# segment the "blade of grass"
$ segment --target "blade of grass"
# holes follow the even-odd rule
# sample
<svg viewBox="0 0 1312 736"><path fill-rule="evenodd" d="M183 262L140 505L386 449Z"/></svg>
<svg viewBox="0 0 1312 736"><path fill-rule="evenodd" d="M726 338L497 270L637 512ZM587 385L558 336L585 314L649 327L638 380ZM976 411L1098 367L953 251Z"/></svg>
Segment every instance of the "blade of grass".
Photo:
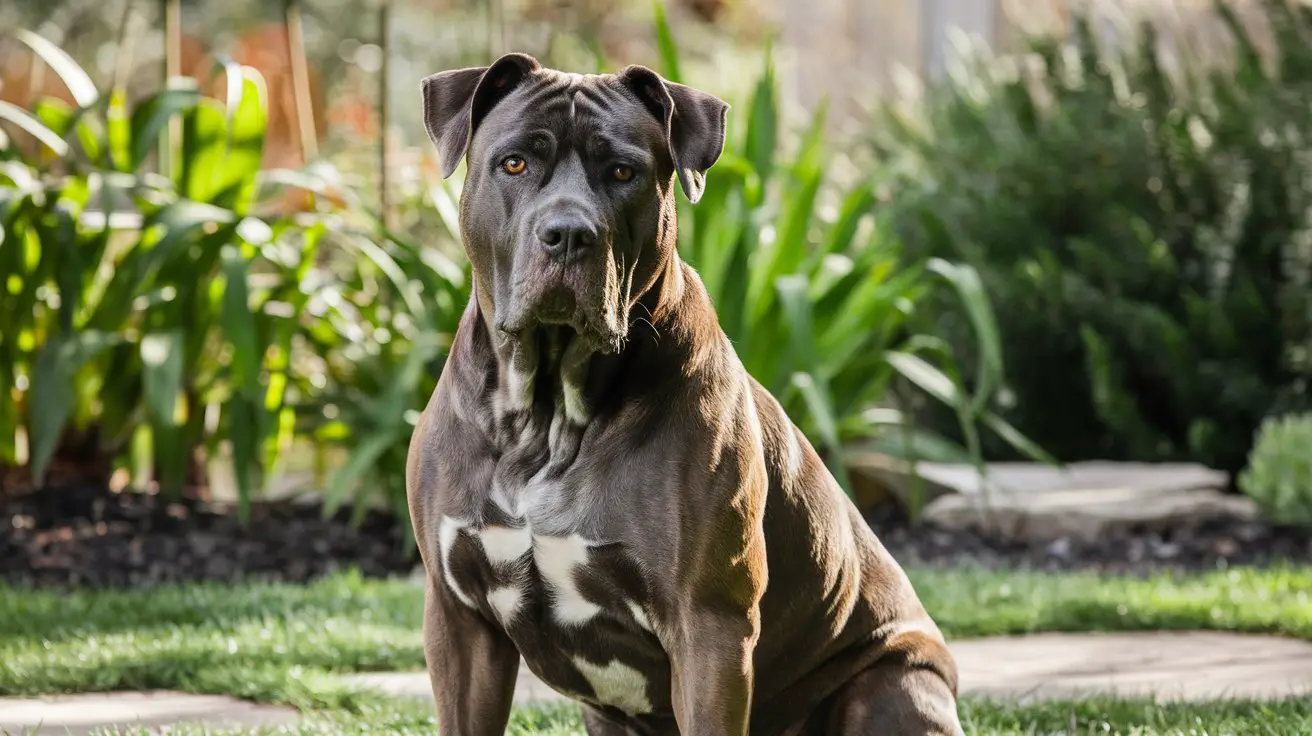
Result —
<svg viewBox="0 0 1312 736"><path fill-rule="evenodd" d="M1052 465L1061 465L1063 464L1040 446L1002 418L991 412L982 412L980 417L984 424L1012 447L1036 462L1040 462Z"/></svg>
<svg viewBox="0 0 1312 736"><path fill-rule="evenodd" d="M240 93L235 107L227 110L228 120L225 158L223 164L225 187L235 189L231 202L216 202L229 206L241 215L247 213L254 202L257 189L257 179L263 158L267 120L267 95L265 81L256 68L240 66Z"/></svg>
<svg viewBox="0 0 1312 736"><path fill-rule="evenodd" d="M28 112L11 103L0 100L0 119L10 122L34 137L57 155L62 157L68 154L69 146L61 137Z"/></svg>
<svg viewBox="0 0 1312 736"><path fill-rule="evenodd" d="M158 483L162 492L172 495L182 491L187 465L187 458L181 424L177 415L178 404L184 381L184 354L185 336L182 329L143 336L140 346L143 391L152 430L154 464L159 468Z"/></svg>
<svg viewBox="0 0 1312 736"><path fill-rule="evenodd" d="M777 146L778 112L776 86L773 63L767 48L764 71L758 81L753 94L744 145L744 155L751 164L761 181L763 190L772 175Z"/></svg>
<svg viewBox="0 0 1312 736"><path fill-rule="evenodd" d="M976 384L971 403L971 412L978 413L991 399L994 392L1004 379L1004 368L1001 344L1001 335L988 298L978 274L972 267L963 263L952 263L936 258L930 260L927 266L928 270L944 278L953 288L965 309L976 334L976 344L979 351Z"/></svg>
<svg viewBox="0 0 1312 736"><path fill-rule="evenodd" d="M130 150L129 170L137 171L146 159L159 145L159 138L173 117L197 106L201 99L197 88L191 87L166 89L155 94L136 106L132 111L129 124L131 145Z"/></svg>
<svg viewBox="0 0 1312 736"><path fill-rule="evenodd" d="M948 375L919 356L911 353L899 350L890 350L885 353L885 359L898 373L924 391L950 407L955 407L961 402L961 392Z"/></svg>
<svg viewBox="0 0 1312 736"><path fill-rule="evenodd" d="M29 399L28 424L32 475L38 484L44 481L45 474L73 410L75 401L74 380L77 373L85 363L118 341L118 337L95 331L85 331L74 334L57 336L46 341L38 350L32 373Z"/></svg>
<svg viewBox="0 0 1312 736"><path fill-rule="evenodd" d="M54 43L40 35L26 29L17 29L14 33L15 37L27 45L60 77L79 106L85 108L94 105L99 98L99 90L84 69L70 56Z"/></svg>
<svg viewBox="0 0 1312 736"><path fill-rule="evenodd" d="M661 62L661 73L668 80L678 83L683 79L681 70L680 57L667 16L664 0L654 0L653 7L658 49Z"/></svg>
<svg viewBox="0 0 1312 736"><path fill-rule="evenodd" d="M264 351L259 349L256 326L249 306L248 263L238 246L224 245L221 252L221 264L224 280L220 319L224 335L232 349L232 368L233 394L227 404L235 473L238 487L239 515L244 522L249 520L258 452L262 439L259 375Z"/></svg>

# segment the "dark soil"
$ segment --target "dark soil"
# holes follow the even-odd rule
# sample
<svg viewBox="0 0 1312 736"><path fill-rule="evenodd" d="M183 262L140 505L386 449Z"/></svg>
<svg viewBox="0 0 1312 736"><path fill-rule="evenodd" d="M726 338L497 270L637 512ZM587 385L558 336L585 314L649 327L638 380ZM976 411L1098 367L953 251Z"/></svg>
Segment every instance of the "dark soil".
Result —
<svg viewBox="0 0 1312 736"><path fill-rule="evenodd" d="M405 550L402 526L390 515L370 511L358 527L351 526L349 509L324 520L320 504L288 501L253 504L250 525L242 526L233 508L191 499L169 500L143 493L116 493L101 487L80 486L0 499L0 581L21 585L100 587L140 586L171 582L261 580L306 581L340 569L357 568L366 576L384 576L412 569L415 563Z"/></svg>
<svg viewBox="0 0 1312 736"><path fill-rule="evenodd" d="M1205 522L1192 528L1174 528L1167 532L1145 529L1123 529L1090 543L1067 537L1032 544L1018 543L971 532L948 531L930 526L911 527L901 512L887 507L866 516L884 544L900 562L940 565L970 564L983 567L1053 571L1079 570L1118 573L1145 573L1164 570L1195 571L1224 569L1237 566L1265 567L1282 564L1312 564L1312 535L1309 531L1274 527L1265 523L1232 519Z"/></svg>
<svg viewBox="0 0 1312 736"><path fill-rule="evenodd" d="M261 580L304 581L335 571L354 568L370 578L410 573L418 563L402 542L409 522L381 512L369 512L359 527L352 527L347 509L326 520L317 502L293 501L255 504L249 526L241 526L233 509L194 500L168 501L149 494L115 493L103 488L79 486L0 500L0 581L23 586L121 587L175 582ZM905 564L970 564L988 567L1141 573L1160 569L1207 570L1243 565L1312 564L1312 535L1245 522L1216 523L1168 534L1128 531L1088 545L1062 538L1035 545L1019 545L974 534L952 533L930 527L911 528L899 514L885 510L870 515L869 522L896 558Z"/></svg>

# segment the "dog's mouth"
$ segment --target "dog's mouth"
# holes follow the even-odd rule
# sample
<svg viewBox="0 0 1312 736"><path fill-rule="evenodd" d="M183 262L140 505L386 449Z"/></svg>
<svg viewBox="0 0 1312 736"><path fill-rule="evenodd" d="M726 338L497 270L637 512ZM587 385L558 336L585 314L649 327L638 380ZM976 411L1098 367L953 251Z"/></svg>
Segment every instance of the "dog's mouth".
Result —
<svg viewBox="0 0 1312 736"><path fill-rule="evenodd" d="M627 306L624 296L626 290L619 267L606 251L593 260L570 265L548 263L536 258L527 258L514 264L513 271L505 274L504 295L495 305L497 316L496 327L505 334L523 339L533 339L531 332L545 328L567 328L595 352L609 354L622 350L627 332Z"/></svg>
<svg viewBox="0 0 1312 736"><path fill-rule="evenodd" d="M602 354L616 354L622 350L625 340L625 334L604 325L598 325L594 320L584 317L539 315L535 320L535 327L539 333L555 333L564 338L566 342L573 340L580 340L589 347L590 352Z"/></svg>
<svg viewBox="0 0 1312 736"><path fill-rule="evenodd" d="M529 309L513 310L497 323L497 329L506 335L521 339L535 339L534 333L552 332L582 340L595 352L605 354L617 353L622 350L626 333L619 328L623 321L613 308L603 305L589 309L580 304L575 292L565 287L559 286L545 291Z"/></svg>
<svg viewBox="0 0 1312 736"><path fill-rule="evenodd" d="M533 319L541 325L564 326L576 326L580 321L577 300L572 290L559 286L547 291L539 300L533 311Z"/></svg>

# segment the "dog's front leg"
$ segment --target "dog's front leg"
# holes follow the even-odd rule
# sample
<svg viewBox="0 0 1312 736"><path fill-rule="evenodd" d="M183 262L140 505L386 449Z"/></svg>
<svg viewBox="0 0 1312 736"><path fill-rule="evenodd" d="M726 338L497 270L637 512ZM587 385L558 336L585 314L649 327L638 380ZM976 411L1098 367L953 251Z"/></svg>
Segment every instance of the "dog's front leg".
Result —
<svg viewBox="0 0 1312 736"><path fill-rule="evenodd" d="M519 655L511 640L473 610L454 600L450 589L430 576L426 588L423 635L426 661L437 709L439 735L444 736L503 736L509 719L518 671Z"/></svg>
<svg viewBox="0 0 1312 736"><path fill-rule="evenodd" d="M759 631L759 616L756 611L738 612L695 608L687 612L679 637L682 642L672 657L672 691L676 721L682 736L744 736L748 733L754 681L753 654Z"/></svg>

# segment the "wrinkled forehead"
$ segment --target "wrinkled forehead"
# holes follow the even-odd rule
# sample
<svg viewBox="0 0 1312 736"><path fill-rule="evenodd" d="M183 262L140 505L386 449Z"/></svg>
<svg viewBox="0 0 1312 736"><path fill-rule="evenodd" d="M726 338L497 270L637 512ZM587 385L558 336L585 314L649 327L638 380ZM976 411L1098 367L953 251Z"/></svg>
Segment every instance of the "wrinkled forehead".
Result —
<svg viewBox="0 0 1312 736"><path fill-rule="evenodd" d="M615 75L585 75L543 70L533 75L491 110L480 125L475 137L475 146L496 149L527 147L535 151L572 149L587 157L600 158L619 156L645 159L640 163L654 163L666 149L663 125Z"/></svg>

